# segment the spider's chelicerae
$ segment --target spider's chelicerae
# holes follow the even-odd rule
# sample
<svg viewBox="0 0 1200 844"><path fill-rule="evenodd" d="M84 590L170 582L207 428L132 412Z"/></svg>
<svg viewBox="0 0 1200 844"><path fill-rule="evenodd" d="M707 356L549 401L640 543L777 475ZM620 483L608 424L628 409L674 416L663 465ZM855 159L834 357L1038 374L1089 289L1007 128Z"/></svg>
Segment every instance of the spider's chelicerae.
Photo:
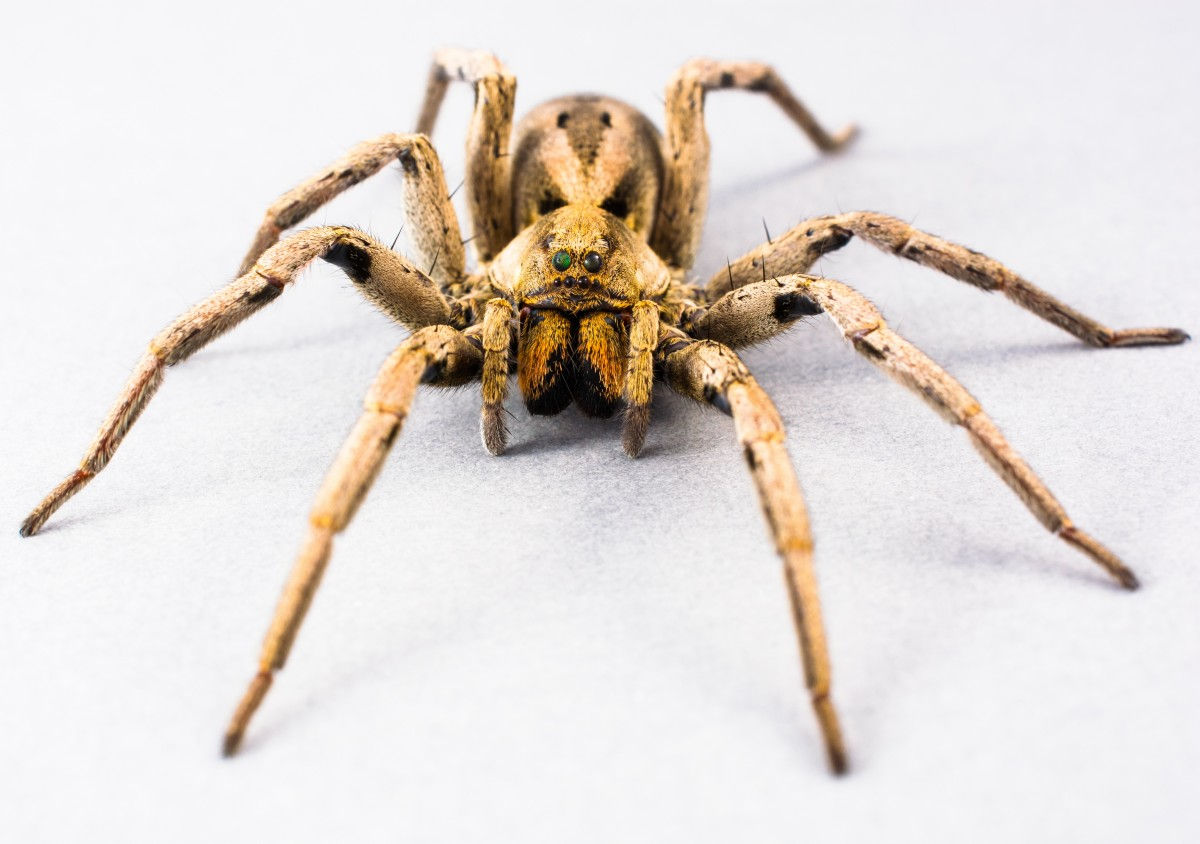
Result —
<svg viewBox="0 0 1200 844"><path fill-rule="evenodd" d="M101 471L162 381L164 372L278 297L307 265L319 257L343 269L360 292L413 333L388 357L367 395L364 410L318 493L308 534L268 631L258 669L225 734L224 752L231 755L287 656L331 555L333 537L346 527L377 474L421 384L448 386L481 381L483 445L498 456L507 443L503 404L513 373L530 413L555 415L574 402L585 415L607 417L623 410L623 449L637 456L647 433L652 390L656 382L730 414L783 567L808 688L833 771L845 771L848 760L830 693L830 671L815 580L808 520L776 408L733 350L776 336L804 316L826 313L856 350L926 400L945 419L964 428L979 452L1046 528L1080 550L1129 590L1137 578L1114 554L1078 527L961 384L890 328L870 301L842 282L805 274L821 256L856 238L987 291L1001 291L1014 302L1096 347L1175 343L1188 339L1182 330L1166 328L1113 330L1081 314L990 258L880 213L854 212L810 219L717 271L705 284L688 278L697 251L707 199L709 146L704 123L705 94L723 88L766 93L824 153L837 151L854 137L853 127L828 135L769 66L751 62L689 61L667 84L665 137L646 117L620 101L598 96L569 96L537 106L512 132L515 78L488 53L445 50L435 56L416 134L389 134L363 143L270 206L235 281L176 320L153 340L79 467L37 506L20 527L25 537L36 532L61 504ZM408 259L354 228L324 225L279 238L329 200L394 161L403 172L411 251ZM438 157L428 140L447 87L455 79L474 86L475 103L467 140L466 185L477 262L472 271Z"/></svg>

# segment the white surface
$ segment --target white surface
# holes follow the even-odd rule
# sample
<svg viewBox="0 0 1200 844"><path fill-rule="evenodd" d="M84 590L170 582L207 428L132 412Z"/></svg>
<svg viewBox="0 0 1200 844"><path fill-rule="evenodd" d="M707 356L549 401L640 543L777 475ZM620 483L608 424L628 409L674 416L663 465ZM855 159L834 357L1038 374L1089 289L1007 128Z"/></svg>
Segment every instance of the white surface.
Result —
<svg viewBox="0 0 1200 844"><path fill-rule="evenodd" d="M220 734L246 682L318 482L354 418L367 382L400 335L329 268L317 268L264 313L175 371L106 472L30 541L16 537L18 520L75 463L150 335L229 277L269 200L362 138L412 125L432 48L445 42L494 48L520 77L519 111L564 90L604 90L659 116L658 94L673 67L692 54L771 60L830 128L857 119L865 133L849 155L822 161L767 103L746 94L711 97L715 187L699 270L707 273L760 241L809 215L867 207L890 212L1000 258L1081 309L1119 327L1169 323L1200 331L1195 262L1198 110L1194 4L1005 4L1001 13L948 4L737 4L680 20L645 3L509 10L506 6L289 4L286 13L206 2L192 9L22 6L5 13L3 134L0 486L0 840L799 841L1196 841L1200 686L1196 346L1096 352L1007 303L853 243L820 267L872 295L895 325L968 385L1081 524L1122 553L1146 584L1132 596L1114 588L1081 556L1046 534L955 431L841 344L822 320L746 357L782 409L812 514L840 708L855 770L844 780L828 777L804 694L780 576L726 418L660 393L644 459L623 458L616 425L579 418L530 419L516 401L513 453L492 460L477 442L477 393L423 394L374 492L343 540L294 653L233 762L217 758ZM336 202L312 221L352 223L389 237L401 222L397 177L387 173ZM454 89L435 138L456 184L470 93Z"/></svg>

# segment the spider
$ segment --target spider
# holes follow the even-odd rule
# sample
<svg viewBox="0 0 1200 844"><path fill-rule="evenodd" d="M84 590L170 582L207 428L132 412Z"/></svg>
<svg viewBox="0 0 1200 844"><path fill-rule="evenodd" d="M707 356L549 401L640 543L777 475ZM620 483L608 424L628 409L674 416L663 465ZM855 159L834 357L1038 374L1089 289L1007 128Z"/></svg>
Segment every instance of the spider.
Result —
<svg viewBox="0 0 1200 844"><path fill-rule="evenodd" d="M503 454L507 438L504 404L514 373L528 412L553 416L574 402L586 416L609 417L622 410L623 449L636 457L647 435L652 391L656 382L730 415L783 569L806 683L832 772L845 772L848 759L834 704L806 510L775 406L734 351L778 335L807 316L828 315L855 350L926 400L946 420L963 428L984 459L1049 531L1080 550L1128 590L1138 587L1136 576L1110 550L1079 528L961 384L889 327L873 304L846 284L806 273L819 258L856 238L986 291L1001 291L1012 301L1091 345L1102 347L1182 343L1189 335L1174 328L1112 330L1065 304L992 259L880 213L852 212L809 219L719 270L704 284L691 277L707 203L709 150L703 105L709 91L731 89L765 93L825 154L840 151L856 136L853 125L829 135L770 66L756 62L691 60L678 69L666 87L664 135L636 109L612 98L590 95L567 96L538 105L513 129L515 78L497 58L487 52L444 49L435 54L415 134L387 134L362 144L271 204L234 281L178 318L153 339L80 465L31 512L19 529L27 537L103 469L162 382L165 371L277 298L308 264L319 258L338 266L366 298L412 332L384 362L366 397L364 410L324 480L311 511L308 533L268 630L257 670L224 733L223 752L232 756L289 652L330 558L334 537L350 523L399 432L419 385L452 386L481 382L481 439L491 454ZM411 251L407 258L355 228L323 225L280 237L338 194L394 162L402 172ZM438 156L428 139L451 81L471 84L476 95L466 143L466 200L475 234L463 240ZM475 270L467 270L466 244L475 252Z"/></svg>

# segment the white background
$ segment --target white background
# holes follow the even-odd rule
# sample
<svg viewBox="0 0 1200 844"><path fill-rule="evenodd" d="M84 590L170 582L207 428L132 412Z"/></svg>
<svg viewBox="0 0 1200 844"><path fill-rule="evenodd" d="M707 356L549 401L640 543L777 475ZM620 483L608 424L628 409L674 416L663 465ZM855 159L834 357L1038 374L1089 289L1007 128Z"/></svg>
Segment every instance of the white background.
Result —
<svg viewBox="0 0 1200 844"><path fill-rule="evenodd" d="M1046 534L956 432L847 348L822 318L745 357L779 404L812 513L838 702L855 767L845 780L829 778L805 695L779 572L726 417L660 393L644 458L622 456L617 425L578 416L531 419L515 399L512 453L490 459L478 444L476 391L423 394L370 499L344 537L294 653L233 762L218 758L220 734L246 682L321 477L356 416L365 386L402 333L360 300L340 273L318 266L263 313L174 371L107 471L31 540L16 537L18 521L75 464L150 335L229 279L268 202L361 139L413 126L431 52L441 43L493 48L519 77L518 111L559 92L598 89L660 116L659 94L672 69L693 54L769 60L831 129L856 119L865 132L848 155L825 160L763 99L726 92L709 98L715 177L699 271L707 274L761 241L763 217L776 234L809 215L864 208L889 212L994 255L1083 310L1116 326L1170 324L1200 331L1196 265L1198 17L1193 4L761 3L672 11L649 4L286 3L276 9L208 1L191 7L27 4L6 11L2 48L0 384L0 837L4 840L830 841L1185 841L1200 828L1200 564L1197 560L1196 346L1095 351L1006 302L853 243L818 269L862 288L902 331L967 384L1080 523L1120 552L1146 583L1136 595L1115 589L1087 559ZM398 176L389 171L333 203L311 221L356 224L389 239L402 222ZM471 95L460 87L449 96L435 139L457 184Z"/></svg>

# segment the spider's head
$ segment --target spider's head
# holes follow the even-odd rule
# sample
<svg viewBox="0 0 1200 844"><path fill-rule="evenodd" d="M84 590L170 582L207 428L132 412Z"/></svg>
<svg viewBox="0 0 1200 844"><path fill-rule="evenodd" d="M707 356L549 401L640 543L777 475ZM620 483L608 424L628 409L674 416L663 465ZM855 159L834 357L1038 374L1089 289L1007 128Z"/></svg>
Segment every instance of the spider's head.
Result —
<svg viewBox="0 0 1200 844"><path fill-rule="evenodd" d="M567 205L537 219L521 261L521 274L513 292L520 314L518 378L529 411L539 414L556 414L574 400L587 415L609 417L620 406L631 309L643 296L645 285L638 263L640 243L619 218L592 205Z"/></svg>

